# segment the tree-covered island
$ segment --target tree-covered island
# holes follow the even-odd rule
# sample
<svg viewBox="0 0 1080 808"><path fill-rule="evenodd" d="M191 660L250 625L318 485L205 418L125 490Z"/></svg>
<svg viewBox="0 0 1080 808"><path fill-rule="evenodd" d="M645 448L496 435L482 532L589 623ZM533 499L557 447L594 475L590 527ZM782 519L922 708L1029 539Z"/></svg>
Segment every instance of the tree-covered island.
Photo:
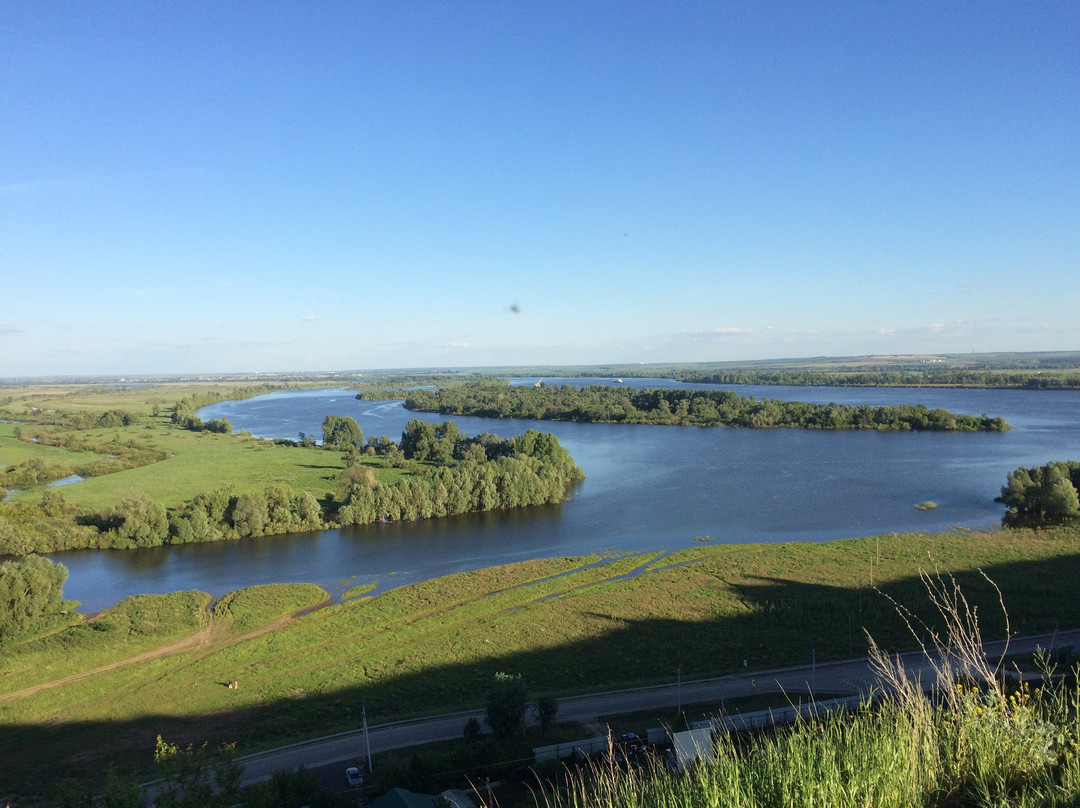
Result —
<svg viewBox="0 0 1080 808"><path fill-rule="evenodd" d="M598 423L654 424L692 426L724 426L762 428L789 427L811 429L872 429L890 431L1005 431L1011 427L1001 417L973 416L917 405L888 406L823 404L744 397L730 391L704 390L635 389L608 385L592 385L581 388L571 385L515 386L503 381L476 381L442 387L437 390L407 390L404 405L409 410L454 415ZM364 391L357 398L369 397Z"/></svg>
<svg viewBox="0 0 1080 808"><path fill-rule="evenodd" d="M15 461L0 473L0 500L9 488L21 495L0 505L0 555L20 556L74 549L121 549L255 537L385 521L410 520L562 502L571 486L585 475L554 436L531 430L510 440L486 433L468 437L453 423L409 422L398 441L385 436L366 438L354 418L328 414L324 420L321 443L311 434L298 439L259 440L246 433L234 434L227 420L205 422L194 415L193 396L177 401L168 417L157 406L152 415L122 411L68 417L54 410L38 422L0 423L0 444ZM97 506L86 501L85 483L77 500L47 483L72 475L100 480ZM117 471L129 472L121 482Z"/></svg>

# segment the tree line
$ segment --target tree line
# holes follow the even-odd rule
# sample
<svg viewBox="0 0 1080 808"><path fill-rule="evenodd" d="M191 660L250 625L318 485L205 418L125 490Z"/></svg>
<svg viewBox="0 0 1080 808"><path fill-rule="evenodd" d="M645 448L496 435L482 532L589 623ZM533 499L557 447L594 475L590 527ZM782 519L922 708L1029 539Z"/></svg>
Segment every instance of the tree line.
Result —
<svg viewBox="0 0 1080 808"><path fill-rule="evenodd" d="M1008 509L1003 519L1005 526L1035 526L1070 523L1080 516L1080 461L1054 461L1041 466L1027 468L1021 467L1009 473L1006 485L1002 487L1000 496L995 500L1006 505Z"/></svg>
<svg viewBox="0 0 1080 808"><path fill-rule="evenodd" d="M405 401L406 409L444 414L597 423L618 423L745 427L758 428L791 427L814 429L871 429L897 431L1005 431L1011 427L1000 417L964 415L918 405L885 406L821 404L742 397L731 391L642 389L602 385L585 386L561 385L514 386L504 382L480 381L440 388L436 391L412 390Z"/></svg>
<svg viewBox="0 0 1080 808"><path fill-rule="evenodd" d="M688 383L803 386L910 386L915 387L930 386L1039 389L1080 389L1080 372L1053 371L938 368L934 369L828 370L752 370L714 371L676 371L671 376L677 380Z"/></svg>

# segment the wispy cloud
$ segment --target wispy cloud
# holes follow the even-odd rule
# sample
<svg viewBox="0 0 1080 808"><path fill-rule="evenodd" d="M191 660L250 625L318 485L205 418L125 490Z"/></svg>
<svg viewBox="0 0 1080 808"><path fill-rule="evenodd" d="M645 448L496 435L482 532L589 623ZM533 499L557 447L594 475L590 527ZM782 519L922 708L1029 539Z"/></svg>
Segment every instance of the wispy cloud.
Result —
<svg viewBox="0 0 1080 808"><path fill-rule="evenodd" d="M300 319L305 322L317 321L321 318L317 315L303 315Z"/></svg>
<svg viewBox="0 0 1080 808"><path fill-rule="evenodd" d="M750 329L726 326L728 327L718 327L699 332L707 335L726 336L741 336L755 333Z"/></svg>

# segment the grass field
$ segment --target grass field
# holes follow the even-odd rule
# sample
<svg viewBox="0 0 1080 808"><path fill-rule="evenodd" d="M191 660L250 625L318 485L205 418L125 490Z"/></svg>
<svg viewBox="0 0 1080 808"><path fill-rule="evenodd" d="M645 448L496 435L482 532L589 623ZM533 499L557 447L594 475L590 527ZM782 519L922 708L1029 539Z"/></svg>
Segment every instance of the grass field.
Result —
<svg viewBox="0 0 1080 808"><path fill-rule="evenodd" d="M76 485L61 488L67 502L94 511L104 511L136 493L170 509L189 501L198 494L232 484L237 494L264 490L273 483L287 483L296 493L307 491L320 500L336 492L336 477L346 466L341 452L298 446L286 446L242 434L230 435L184 430L171 423L169 409L175 401L187 395L221 389L221 385L168 385L161 387L88 391L82 386L5 389L10 395L0 397L0 418L16 419L19 413L28 414L33 406L42 411L86 409L97 414L113 408L139 414L139 422L131 426L79 430L74 431L57 426L0 422L0 468L16 466L34 456L47 463L55 478L67 476L84 463L107 460L112 453L109 447L131 441L166 453L165 459L152 464L82 480ZM14 438L15 429L51 436L74 433L80 440L103 445L102 452L76 451ZM382 484L392 485L407 471L397 468L384 468L379 458L362 457L360 463L371 467ZM11 490L9 501L17 503L40 503L45 484ZM158 415L151 412L158 405Z"/></svg>
<svg viewBox="0 0 1080 808"><path fill-rule="evenodd" d="M72 410L84 408L97 413L116 408L141 415L140 422L129 427L78 430L79 438L104 444L134 441L166 452L166 459L150 465L95 477L62 489L66 499L77 506L99 511L109 508L136 492L171 509L197 495L231 483L238 493L263 489L275 482L285 482L297 491L308 491L320 499L335 491L335 476L346 466L340 453L311 448L282 446L241 435L223 435L179 429L170 422L166 408L179 398L211 387L169 386L164 388L110 389L95 392L64 388L29 389L20 396L5 396L3 410L8 416L34 408ZM81 464L108 458L109 452L82 452L15 439L15 428L53 434L69 431L56 427L0 422L0 466L14 466L36 456L58 472L52 476L66 476ZM39 502L45 486L39 485L12 492L10 502ZM372 460L381 481L391 483L401 471L381 468ZM155 417L150 410L157 403L160 413Z"/></svg>
<svg viewBox="0 0 1080 808"><path fill-rule="evenodd" d="M243 752L357 726L362 704L371 723L478 705L495 671L522 673L532 690L561 695L674 680L677 666L685 679L764 667L864 654L866 628L888 649L912 644L886 595L914 607L925 601L919 570L954 570L970 598L978 604L985 638L999 637L1005 630L993 590L975 570L982 568L1001 586L1015 631L1031 633L1080 624L1074 581L1080 573L1080 529L936 535L904 534L818 544L699 546L678 553L608 559L553 559L456 575L288 617L317 605L326 594L312 586L274 586L235 593L209 611L206 597L195 593L127 600L92 623L5 650L0 683L0 755L20 777L11 790L43 785L57 760L66 760L70 771L91 774L111 759L146 769L157 733L176 743L237 741Z"/></svg>
<svg viewBox="0 0 1080 808"><path fill-rule="evenodd" d="M162 411L172 407L178 400L192 396L220 390L241 391L263 389L266 383L261 381L248 381L222 382L209 381L205 382L164 382L127 386L111 384L51 384L10 386L0 387L0 410L15 416L32 414L34 409L45 411L51 410L101 412L112 409L124 410L139 415L151 415L155 406ZM290 383L291 388L303 388L333 385L326 382L318 383Z"/></svg>
<svg viewBox="0 0 1080 808"><path fill-rule="evenodd" d="M13 423L0 423L0 469L24 463L33 456L39 458L49 465L68 468L97 459L99 455L95 453L83 452L76 452L63 448L38 444L17 439L14 435L18 425Z"/></svg>
<svg viewBox="0 0 1080 808"><path fill-rule="evenodd" d="M271 442L239 436L187 431L162 423L140 437L170 454L165 460L146 466L88 479L64 489L65 497L72 503L92 509L104 509L131 495L134 491L169 508L186 501L201 492L210 491L227 484L234 484L238 493L262 489L273 482L285 482L298 491L308 490L319 499L334 490L334 476L345 467L340 453L313 448L276 446ZM41 494L40 489L31 488L16 494L12 501L39 501ZM86 433L92 437L100 435L96 429Z"/></svg>

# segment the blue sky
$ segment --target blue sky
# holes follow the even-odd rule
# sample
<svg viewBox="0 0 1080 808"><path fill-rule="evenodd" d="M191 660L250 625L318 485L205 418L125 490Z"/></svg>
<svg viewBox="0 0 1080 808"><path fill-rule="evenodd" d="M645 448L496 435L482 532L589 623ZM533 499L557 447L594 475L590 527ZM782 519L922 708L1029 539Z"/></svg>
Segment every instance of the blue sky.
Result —
<svg viewBox="0 0 1080 808"><path fill-rule="evenodd" d="M1080 5L1075 2L431 2L5 2L0 13L0 376L320 370L404 367L702 361L833 355L1080 349Z"/></svg>

